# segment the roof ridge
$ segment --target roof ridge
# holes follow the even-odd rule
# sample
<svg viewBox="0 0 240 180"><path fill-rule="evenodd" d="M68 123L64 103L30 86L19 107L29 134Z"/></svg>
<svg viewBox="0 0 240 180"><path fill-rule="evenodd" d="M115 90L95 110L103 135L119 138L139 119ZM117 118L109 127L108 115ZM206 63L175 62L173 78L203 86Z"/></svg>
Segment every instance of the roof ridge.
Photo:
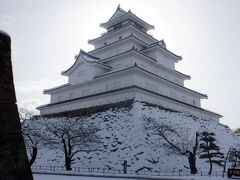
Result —
<svg viewBox="0 0 240 180"><path fill-rule="evenodd" d="M113 14L108 21L111 21L114 16L115 16L118 11L123 12L121 13L125 13L119 16L119 17L126 14L127 12L123 10L120 6L120 3L117 8ZM118 18L117 16L116 18Z"/></svg>
<svg viewBox="0 0 240 180"><path fill-rule="evenodd" d="M121 8L119 3L117 9L118 10L119 10L126 13L126 11Z"/></svg>

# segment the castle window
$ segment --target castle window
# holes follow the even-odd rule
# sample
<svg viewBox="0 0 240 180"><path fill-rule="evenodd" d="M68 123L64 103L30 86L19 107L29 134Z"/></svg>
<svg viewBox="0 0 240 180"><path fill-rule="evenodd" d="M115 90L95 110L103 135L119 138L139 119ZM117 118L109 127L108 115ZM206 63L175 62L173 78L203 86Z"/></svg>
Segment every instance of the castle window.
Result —
<svg viewBox="0 0 240 180"><path fill-rule="evenodd" d="M119 28L122 27L122 23L120 23L113 26L113 28L114 30Z"/></svg>
<svg viewBox="0 0 240 180"><path fill-rule="evenodd" d="M134 26L140 30L144 31L144 28L138 24L136 23L134 23Z"/></svg>
<svg viewBox="0 0 240 180"><path fill-rule="evenodd" d="M193 100L193 105L196 105L195 100Z"/></svg>

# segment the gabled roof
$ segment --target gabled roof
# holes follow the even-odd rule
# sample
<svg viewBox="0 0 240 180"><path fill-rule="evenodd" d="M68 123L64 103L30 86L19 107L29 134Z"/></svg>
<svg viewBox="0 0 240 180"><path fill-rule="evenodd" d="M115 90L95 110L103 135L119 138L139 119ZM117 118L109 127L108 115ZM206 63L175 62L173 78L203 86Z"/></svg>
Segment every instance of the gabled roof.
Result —
<svg viewBox="0 0 240 180"><path fill-rule="evenodd" d="M140 25L147 30L155 29L154 28L154 26L149 24L138 17L129 10L130 11L126 12L119 7L118 7L114 14L113 15L107 22L103 23L100 24L100 27L106 28L106 29L115 25L126 20L131 20L139 25Z"/></svg>
<svg viewBox="0 0 240 180"><path fill-rule="evenodd" d="M166 48L164 49L168 49L166 47L166 42L165 44L164 40L161 40L156 43L156 44L161 45L159 46Z"/></svg>
<svg viewBox="0 0 240 180"><path fill-rule="evenodd" d="M68 75L68 73L78 64L76 63L80 61L80 57L84 62L90 63L94 65L97 65L103 68L107 69L111 69L113 68L99 61L101 60L101 59L92 55L90 55L90 54L86 52L81 49L80 50L79 55L76 56L76 59L74 63L70 68L65 71L64 71L60 74L64 75Z"/></svg>
<svg viewBox="0 0 240 180"><path fill-rule="evenodd" d="M126 10L125 12L124 10L120 8L120 4L119 4L115 12L112 16L108 21L114 20L115 19L125 14L126 14Z"/></svg>
<svg viewBox="0 0 240 180"><path fill-rule="evenodd" d="M176 57L178 61L183 59L182 58L182 57L177 55L170 51L166 48L166 44L165 44L164 40L160 40L162 41L159 41L155 43L149 45L149 46L142 50L142 52L147 51L155 47L159 47L166 52Z"/></svg>

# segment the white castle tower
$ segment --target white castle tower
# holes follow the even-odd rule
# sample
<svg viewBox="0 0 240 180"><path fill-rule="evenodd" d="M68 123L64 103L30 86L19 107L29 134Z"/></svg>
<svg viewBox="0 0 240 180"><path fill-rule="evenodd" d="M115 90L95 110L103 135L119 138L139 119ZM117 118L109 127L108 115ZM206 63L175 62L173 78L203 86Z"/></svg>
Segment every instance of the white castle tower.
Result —
<svg viewBox="0 0 240 180"><path fill-rule="evenodd" d="M51 96L49 104L38 107L41 115L52 114L81 109L115 103L128 100L142 101L179 111L189 113L203 119L219 121L222 115L206 110L201 107L201 99L207 99L207 95L200 93L188 88L184 87L184 80L189 80L190 76L175 70L175 63L183 59L167 49L164 41L156 39L147 33L150 30L155 28L138 17L130 11L126 12L118 6L117 10L107 22L100 25L101 27L106 28L107 32L96 38L89 41L89 44L95 45L95 49L89 52L80 51L74 64L68 69L62 72L62 75L68 77L68 83L60 86L45 90L44 93Z"/></svg>

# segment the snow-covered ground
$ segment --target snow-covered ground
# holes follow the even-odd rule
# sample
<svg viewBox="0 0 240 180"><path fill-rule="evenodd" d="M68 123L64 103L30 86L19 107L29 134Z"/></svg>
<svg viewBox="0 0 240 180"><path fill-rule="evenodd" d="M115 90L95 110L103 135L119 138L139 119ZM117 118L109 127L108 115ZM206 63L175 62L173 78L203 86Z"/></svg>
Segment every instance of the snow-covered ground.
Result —
<svg viewBox="0 0 240 180"><path fill-rule="evenodd" d="M154 180L152 179L172 180L178 180L176 179L183 180L226 180L229 178L225 177L226 178L219 177L195 176L188 176L174 177L168 176L164 177L149 177L133 178L121 177L108 177L84 176L73 176L55 175L50 175L38 174L34 174L34 180L138 180L140 179L145 180L149 179Z"/></svg>
<svg viewBox="0 0 240 180"><path fill-rule="evenodd" d="M34 174L34 180L108 180L113 179L115 178L104 177L97 177L93 176L95 177L85 176L72 176L56 175L48 175L38 174ZM128 179L122 178L116 178L118 180L126 180ZM134 180L133 178L132 180Z"/></svg>
<svg viewBox="0 0 240 180"><path fill-rule="evenodd" d="M226 154L230 147L236 147L239 143L239 137L232 132L229 128L215 121L208 121L191 115L186 113L173 111L154 106L140 102L135 102L127 107L111 108L102 112L97 112L83 118L101 129L100 134L104 149L88 153L83 152L76 155L75 163L73 167L95 168L108 169L106 170L116 169L123 170L122 162L126 159L129 166L128 170L136 171L139 170L157 172L170 172L182 170L185 171L189 171L187 157L172 153L163 146L164 141L160 140L155 136L152 136L144 127L147 118L151 118L161 123L172 126L182 137L180 138L190 141L194 140L196 131L200 132L203 131L214 132L216 135L217 143L220 147L222 152ZM64 155L61 151L54 149L50 149L42 146L40 149L34 166L64 166ZM197 157L197 167L199 172L202 171L207 172L209 168L209 164ZM222 167L214 165L213 167L213 171L222 171ZM48 120L55 120L52 118ZM41 121L42 119L37 120Z"/></svg>

